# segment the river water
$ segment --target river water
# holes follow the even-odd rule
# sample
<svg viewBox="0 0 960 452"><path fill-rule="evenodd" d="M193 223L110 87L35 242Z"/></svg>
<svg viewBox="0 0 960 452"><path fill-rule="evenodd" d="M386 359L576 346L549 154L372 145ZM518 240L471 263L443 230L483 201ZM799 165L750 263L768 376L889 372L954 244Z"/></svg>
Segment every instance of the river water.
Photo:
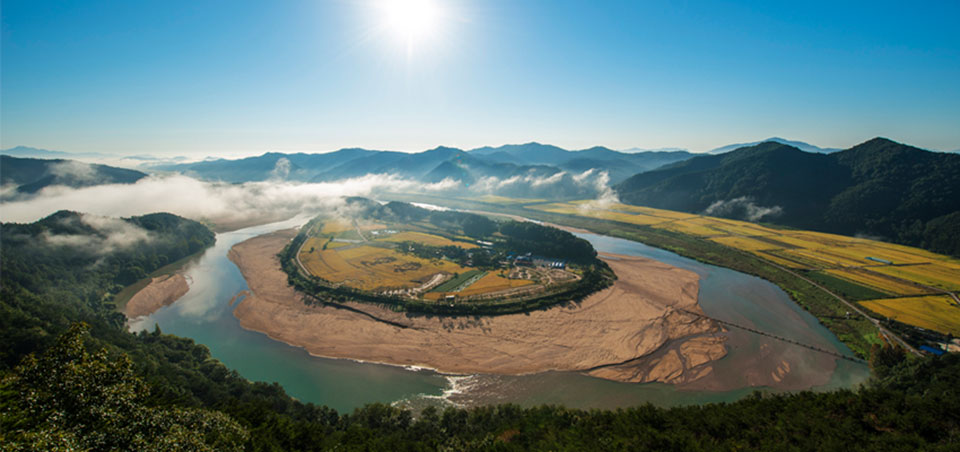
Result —
<svg viewBox="0 0 960 452"><path fill-rule="evenodd" d="M728 355L714 364L714 371L708 383L682 388L658 383L644 384L617 383L570 372L552 372L523 376L470 375L464 376L442 375L429 370L313 357L302 349L269 339L266 335L241 328L228 302L247 286L236 266L226 258L232 245L255 236L305 223L305 217L216 235L217 243L184 270L191 282L190 291L177 302L131 324L131 330L161 328L163 332L191 338L209 348L213 356L251 381L279 382L290 395L302 401L326 405L345 413L371 402L393 403L414 408L453 403L468 405L511 402L526 406L549 403L581 408L610 408L649 403L666 406L735 400L764 387L757 384L759 374L772 364L785 360L792 364L784 380L789 386L808 388L807 381L822 380L815 390L855 386L870 376L866 366L762 336L734 329L727 333ZM598 251L646 257L696 272L700 277L700 304L709 316L750 327L832 351L853 355L835 336L789 299L781 289L759 278L699 262L635 242L592 234L577 234L591 242Z"/></svg>

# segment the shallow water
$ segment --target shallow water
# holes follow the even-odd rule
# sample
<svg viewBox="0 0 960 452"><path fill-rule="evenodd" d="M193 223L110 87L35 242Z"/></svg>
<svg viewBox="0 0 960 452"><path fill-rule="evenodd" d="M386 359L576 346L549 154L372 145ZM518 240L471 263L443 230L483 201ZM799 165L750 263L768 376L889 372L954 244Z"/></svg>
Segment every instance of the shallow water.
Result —
<svg viewBox="0 0 960 452"><path fill-rule="evenodd" d="M373 402L395 403L416 408L453 402L464 405L510 402L527 406L548 403L585 408L608 408L634 405L648 402L663 406L735 400L757 389L745 368L762 356L767 360L787 359L796 363L787 377L802 385L805 380L830 379L817 389L854 386L869 377L866 366L830 357L821 353L736 329L727 333L729 354L714 364L714 382L725 390L700 390L669 385L617 383L570 372L550 372L525 376L474 375L453 377L438 374L433 371L310 356L305 350L269 339L266 335L241 329L228 302L247 286L236 266L226 258L232 245L257 235L302 224L307 219L299 218L217 235L217 243L185 271L192 281L190 291L179 301L131 324L131 330L152 329L156 323L164 332L191 338L209 348L213 356L248 379L280 383L291 396L303 401L326 405L343 412ZM850 351L812 317L793 303L781 289L756 277L686 259L672 253L625 240L591 234L577 234L593 243L599 251L647 257L693 271L701 276L700 302L707 315L849 355Z"/></svg>

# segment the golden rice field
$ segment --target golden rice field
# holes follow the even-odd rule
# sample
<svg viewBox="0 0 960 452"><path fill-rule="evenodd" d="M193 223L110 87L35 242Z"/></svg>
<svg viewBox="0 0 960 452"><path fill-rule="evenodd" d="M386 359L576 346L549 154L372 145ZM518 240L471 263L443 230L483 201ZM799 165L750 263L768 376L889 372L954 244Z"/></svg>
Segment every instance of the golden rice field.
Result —
<svg viewBox="0 0 960 452"><path fill-rule="evenodd" d="M960 272L953 268L931 264L923 265L901 266L882 266L871 269L880 273L934 287L951 291L956 291L960 290Z"/></svg>
<svg viewBox="0 0 960 452"><path fill-rule="evenodd" d="M510 279L491 272L486 274L484 277L459 292L459 295L465 296L496 292L502 291L514 288L526 286L533 284L534 282L530 280L516 279Z"/></svg>
<svg viewBox="0 0 960 452"><path fill-rule="evenodd" d="M544 202L544 199L518 198L512 198L494 195L486 195L469 199L487 203L504 204L524 204L529 203Z"/></svg>
<svg viewBox="0 0 960 452"><path fill-rule="evenodd" d="M945 334L960 335L960 309L951 296L945 295L903 298L881 299L865 301L859 304L882 316L894 319L900 322L939 332Z"/></svg>
<svg viewBox="0 0 960 452"><path fill-rule="evenodd" d="M575 205L571 205L564 203L555 203L533 206L530 207L534 209L554 213L575 215L594 218L643 225L660 223L670 220L666 218L650 216L646 215L604 210L585 209Z"/></svg>
<svg viewBox="0 0 960 452"><path fill-rule="evenodd" d="M334 235L341 232L349 231L354 230L354 226L348 221L340 220L332 220L324 222L321 230L321 234L328 235Z"/></svg>
<svg viewBox="0 0 960 452"><path fill-rule="evenodd" d="M645 225L696 236L756 255L773 263L790 268L823 270L835 276L893 295L914 295L936 293L936 288L953 291L960 290L960 261L946 256L906 246L821 232L777 229L747 222L620 204L599 204L593 201L571 201L573 202L527 206L533 209ZM868 257L888 261L896 265L890 265L868 259ZM900 264L923 264L901 266Z"/></svg>
<svg viewBox="0 0 960 452"><path fill-rule="evenodd" d="M766 242L747 237L729 236L723 236L721 237L713 237L710 240L720 244L736 248L753 252L754 251L764 250L776 248L776 246Z"/></svg>
<svg viewBox="0 0 960 452"><path fill-rule="evenodd" d="M434 246L458 246L465 249L475 248L479 247L475 243L469 242L454 241L442 236L412 231L403 231L382 238L378 238L377 241L394 242L412 241Z"/></svg>
<svg viewBox="0 0 960 452"><path fill-rule="evenodd" d="M310 252L308 247L301 248L300 260L308 272L327 281L344 284L351 287L363 290L378 290L420 287L421 282L438 273L454 273L468 270L456 264L443 260L428 260L400 253L392 249L366 245L359 246L322 250L317 248Z"/></svg>
<svg viewBox="0 0 960 452"><path fill-rule="evenodd" d="M883 275L877 274L868 269L827 269L827 273L870 288L893 295L918 295L931 293L931 290L908 283L889 278Z"/></svg>

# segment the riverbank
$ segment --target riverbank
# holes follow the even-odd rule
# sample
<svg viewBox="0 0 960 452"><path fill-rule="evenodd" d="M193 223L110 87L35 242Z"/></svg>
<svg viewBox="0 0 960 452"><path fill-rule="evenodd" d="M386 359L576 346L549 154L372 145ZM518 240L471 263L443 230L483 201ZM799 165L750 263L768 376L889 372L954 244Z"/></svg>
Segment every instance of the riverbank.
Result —
<svg viewBox="0 0 960 452"><path fill-rule="evenodd" d="M132 319L151 314L162 307L172 304L189 291L189 285L185 275L178 273L151 278L149 283L130 298L123 310L128 319Z"/></svg>
<svg viewBox="0 0 960 452"><path fill-rule="evenodd" d="M697 303L698 278L697 274L645 258L614 255L601 256L620 278L613 286L591 296L579 304L522 314L489 317L445 317L411 316L366 304L348 304L348 309L305 305L303 296L289 286L276 255L297 232L291 229L251 238L232 247L228 257L238 266L251 291L233 311L242 326L321 356L431 368L447 373L488 373L518 375L554 370L579 371L610 380L636 382L690 383L711 373L711 363L726 354L723 338L714 322L686 312L702 313Z"/></svg>

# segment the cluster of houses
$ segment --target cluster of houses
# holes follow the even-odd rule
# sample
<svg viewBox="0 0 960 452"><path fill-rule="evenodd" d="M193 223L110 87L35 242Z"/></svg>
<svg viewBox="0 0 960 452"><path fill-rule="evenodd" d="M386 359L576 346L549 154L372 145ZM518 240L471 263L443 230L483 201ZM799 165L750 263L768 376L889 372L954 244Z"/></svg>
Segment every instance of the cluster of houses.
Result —
<svg viewBox="0 0 960 452"><path fill-rule="evenodd" d="M533 266L560 269L565 269L566 265L565 260L558 260L532 255L530 252L522 255L516 256L512 253L508 255L508 259L512 259L515 265L533 267Z"/></svg>

